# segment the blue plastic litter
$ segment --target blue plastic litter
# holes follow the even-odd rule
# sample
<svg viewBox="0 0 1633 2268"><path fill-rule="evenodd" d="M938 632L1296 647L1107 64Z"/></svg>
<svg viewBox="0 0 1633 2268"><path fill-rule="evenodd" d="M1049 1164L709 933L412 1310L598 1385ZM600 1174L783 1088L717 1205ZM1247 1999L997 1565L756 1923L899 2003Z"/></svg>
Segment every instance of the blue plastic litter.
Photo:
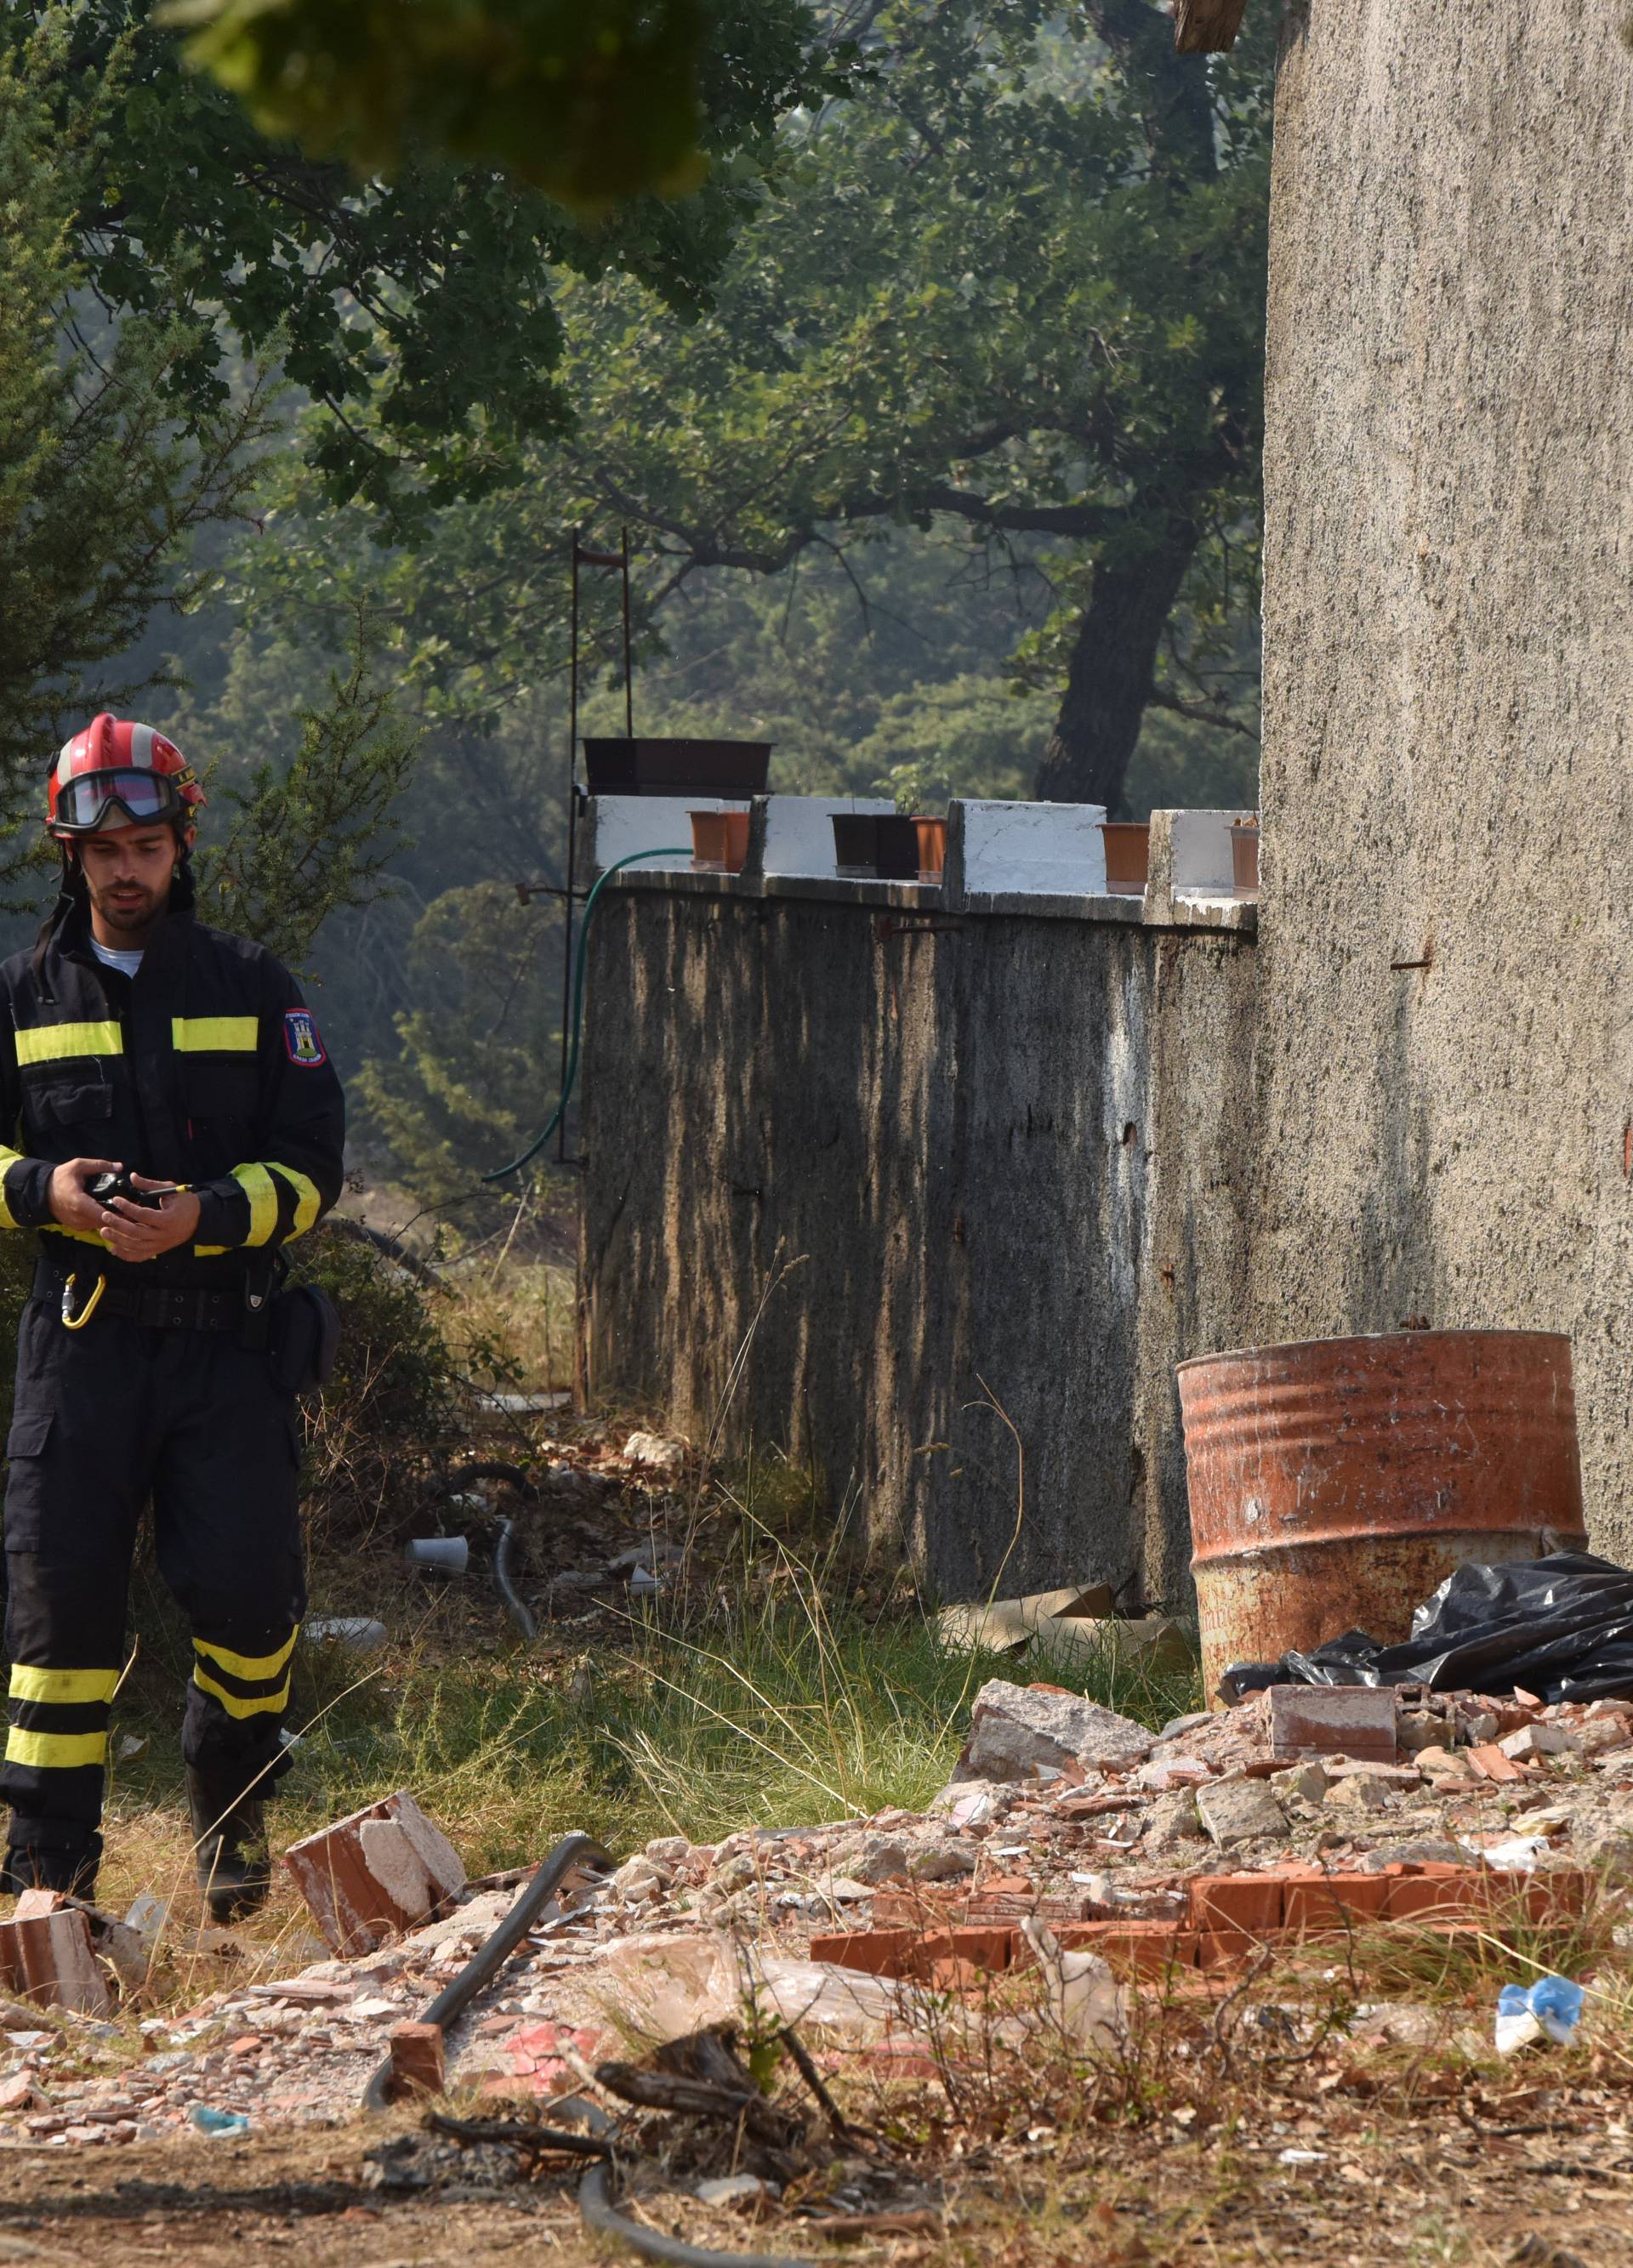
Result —
<svg viewBox="0 0 1633 2268"><path fill-rule="evenodd" d="M1585 1997L1583 1986L1560 1977L1548 1974L1527 1986L1510 1984L1501 1988L1496 2010L1497 2044L1501 2050L1520 2045L1541 2035L1560 2045L1570 2045L1580 2019Z"/></svg>
<svg viewBox="0 0 1633 2268"><path fill-rule="evenodd" d="M202 2133L214 2137L244 2134L249 2132L250 2122L246 2115L217 2110L204 2104L195 2104L188 2113L191 2124Z"/></svg>

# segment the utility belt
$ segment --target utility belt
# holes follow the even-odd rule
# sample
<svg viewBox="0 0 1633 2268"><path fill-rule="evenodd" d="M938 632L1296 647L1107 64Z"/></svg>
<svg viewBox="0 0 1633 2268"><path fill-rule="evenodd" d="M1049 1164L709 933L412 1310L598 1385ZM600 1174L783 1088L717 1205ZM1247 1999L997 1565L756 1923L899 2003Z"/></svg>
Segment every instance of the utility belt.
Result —
<svg viewBox="0 0 1633 2268"><path fill-rule="evenodd" d="M100 1269L68 1270L44 1255L36 1261L33 1295L56 1306L65 1329L78 1333L102 1315L115 1316L149 1329L230 1333L248 1351L268 1352L278 1381L292 1393L327 1384L335 1368L339 1333L339 1316L325 1295L314 1286L304 1284L283 1293L288 1263L276 1255L224 1285L117 1285Z"/></svg>

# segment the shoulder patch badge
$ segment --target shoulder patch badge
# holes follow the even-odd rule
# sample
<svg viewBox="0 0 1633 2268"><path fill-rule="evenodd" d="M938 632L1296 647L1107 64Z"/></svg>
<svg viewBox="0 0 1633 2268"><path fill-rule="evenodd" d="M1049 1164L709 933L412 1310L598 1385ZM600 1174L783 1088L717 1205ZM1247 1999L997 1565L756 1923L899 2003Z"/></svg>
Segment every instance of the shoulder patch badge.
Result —
<svg viewBox="0 0 1633 2268"><path fill-rule="evenodd" d="M286 1012L284 1018L287 1054L292 1063L305 1067L318 1067L327 1061L326 1052L314 1018L309 1011L303 1008Z"/></svg>

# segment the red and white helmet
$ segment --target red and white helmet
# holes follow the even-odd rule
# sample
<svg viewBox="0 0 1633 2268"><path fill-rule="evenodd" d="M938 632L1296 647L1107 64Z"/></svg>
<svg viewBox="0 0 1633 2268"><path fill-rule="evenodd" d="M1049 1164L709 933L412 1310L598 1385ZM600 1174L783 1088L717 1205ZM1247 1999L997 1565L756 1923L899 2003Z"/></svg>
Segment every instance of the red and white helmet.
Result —
<svg viewBox="0 0 1633 2268"><path fill-rule="evenodd" d="M207 801L188 763L177 747L151 726L101 714L63 745L49 778L47 830L64 841L107 828L170 821L190 837L193 816Z"/></svg>

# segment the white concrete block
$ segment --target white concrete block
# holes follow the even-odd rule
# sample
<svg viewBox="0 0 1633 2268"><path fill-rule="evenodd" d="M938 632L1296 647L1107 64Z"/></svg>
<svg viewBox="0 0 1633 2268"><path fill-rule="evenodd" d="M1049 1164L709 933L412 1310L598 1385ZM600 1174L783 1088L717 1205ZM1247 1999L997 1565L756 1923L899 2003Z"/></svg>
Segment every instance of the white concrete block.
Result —
<svg viewBox="0 0 1633 2268"><path fill-rule="evenodd" d="M765 832L763 872L766 873L832 877L837 873L831 819L835 814L888 814L896 809L891 799L885 797L847 797L831 798L772 795L765 799Z"/></svg>
<svg viewBox="0 0 1633 2268"><path fill-rule="evenodd" d="M963 888L968 896L1016 893L1083 895L1103 894L1106 887L1105 846L1100 827L1106 816L1105 806L1077 804L962 799L964 836Z"/></svg>
<svg viewBox="0 0 1633 2268"><path fill-rule="evenodd" d="M1231 828L1234 820L1252 818L1252 812L1208 809L1177 809L1169 814L1171 829L1171 890L1177 895L1230 898L1234 890Z"/></svg>
<svg viewBox="0 0 1633 2268"><path fill-rule="evenodd" d="M639 873L691 872L690 813L695 810L743 810L749 808L749 799L731 799L694 795L674 797L611 795L590 799L589 872L596 875L632 854L676 848L677 855L642 859Z"/></svg>

